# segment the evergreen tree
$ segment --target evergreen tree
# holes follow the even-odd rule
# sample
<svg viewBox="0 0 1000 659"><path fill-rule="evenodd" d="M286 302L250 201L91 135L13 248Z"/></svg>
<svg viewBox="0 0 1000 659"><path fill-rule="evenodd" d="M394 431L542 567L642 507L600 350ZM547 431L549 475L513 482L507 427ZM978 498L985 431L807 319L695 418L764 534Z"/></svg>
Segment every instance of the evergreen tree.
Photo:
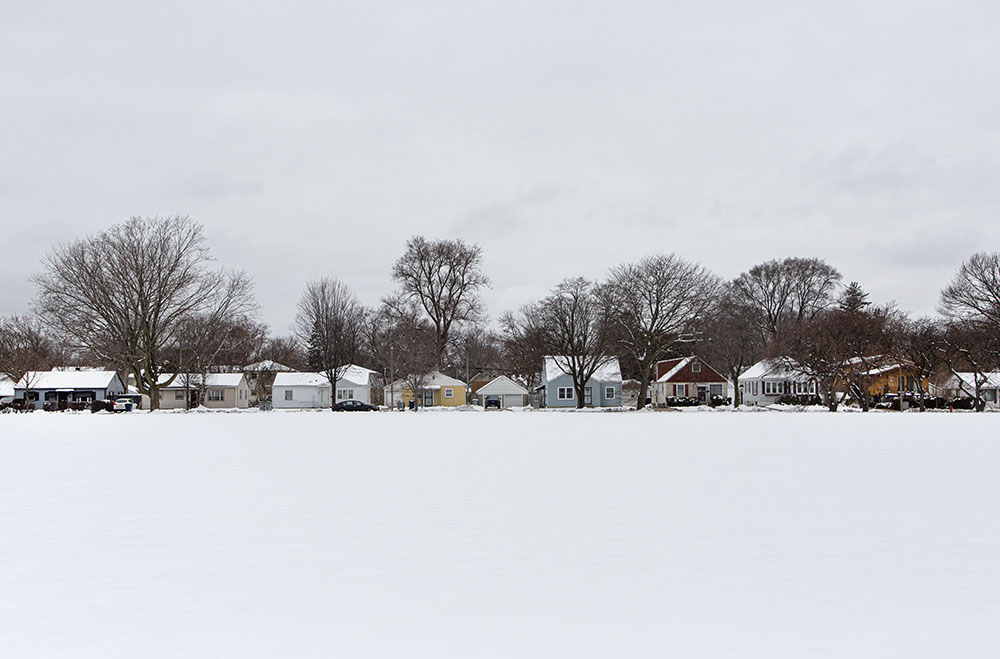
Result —
<svg viewBox="0 0 1000 659"><path fill-rule="evenodd" d="M852 281L842 294L839 303L840 310L851 312L857 312L861 311L872 303L867 301L868 293L863 290L858 282Z"/></svg>
<svg viewBox="0 0 1000 659"><path fill-rule="evenodd" d="M320 327L318 322L315 322L307 345L307 356L308 368L314 372L320 372L325 370L327 366Z"/></svg>

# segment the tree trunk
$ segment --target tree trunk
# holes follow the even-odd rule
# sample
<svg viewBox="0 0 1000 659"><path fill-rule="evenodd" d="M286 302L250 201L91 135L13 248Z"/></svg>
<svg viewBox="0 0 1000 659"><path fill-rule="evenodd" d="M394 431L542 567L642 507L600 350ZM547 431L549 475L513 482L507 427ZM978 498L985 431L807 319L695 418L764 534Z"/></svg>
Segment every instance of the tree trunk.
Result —
<svg viewBox="0 0 1000 659"><path fill-rule="evenodd" d="M636 405L636 410L642 409L645 405L645 401L648 395L649 389L649 383L655 368L655 364L650 364L642 367L642 377L640 381L640 387L638 395L638 399Z"/></svg>
<svg viewBox="0 0 1000 659"><path fill-rule="evenodd" d="M731 370L730 372L734 389L732 393L733 407L735 409L740 407L741 403L741 399L739 385L739 373L735 370Z"/></svg>
<svg viewBox="0 0 1000 659"><path fill-rule="evenodd" d="M574 387L576 390L577 397L576 406L577 409L584 409L584 392L586 383L580 384L574 379Z"/></svg>
<svg viewBox="0 0 1000 659"><path fill-rule="evenodd" d="M150 412L154 411L159 409L159 389L157 384L150 384L148 388L149 390L150 408Z"/></svg>

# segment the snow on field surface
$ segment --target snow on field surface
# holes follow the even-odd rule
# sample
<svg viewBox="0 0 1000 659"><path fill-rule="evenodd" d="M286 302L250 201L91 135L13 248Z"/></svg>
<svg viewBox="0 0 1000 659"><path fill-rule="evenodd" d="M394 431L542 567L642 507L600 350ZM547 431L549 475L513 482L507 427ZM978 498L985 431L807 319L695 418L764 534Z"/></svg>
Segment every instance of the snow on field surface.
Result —
<svg viewBox="0 0 1000 659"><path fill-rule="evenodd" d="M6 657L851 657L1000 657L1000 416L970 414L350 414L277 412L240 414L4 415L0 419L0 655Z"/></svg>

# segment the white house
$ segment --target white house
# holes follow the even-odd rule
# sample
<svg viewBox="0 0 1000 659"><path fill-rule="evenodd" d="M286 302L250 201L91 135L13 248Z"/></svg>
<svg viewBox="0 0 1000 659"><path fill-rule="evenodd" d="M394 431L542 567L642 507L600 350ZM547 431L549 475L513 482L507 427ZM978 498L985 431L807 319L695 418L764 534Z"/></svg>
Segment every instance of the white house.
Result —
<svg viewBox="0 0 1000 659"><path fill-rule="evenodd" d="M975 397L977 374L972 372L960 372L947 379L944 384L945 395L950 398L970 398ZM1000 371L983 373L986 379L980 386L980 397L985 401L987 409L1000 407Z"/></svg>
<svg viewBox="0 0 1000 659"><path fill-rule="evenodd" d="M325 374L318 373L278 372L272 384L272 408L277 409L306 409L331 407L332 388ZM370 405L371 399L371 384L374 371L357 365L349 365L346 370L344 377L336 382L336 402L355 400Z"/></svg>
<svg viewBox="0 0 1000 659"><path fill-rule="evenodd" d="M500 375L478 389L476 395L480 406L505 408L526 406L529 393L525 387L508 377Z"/></svg>
<svg viewBox="0 0 1000 659"><path fill-rule="evenodd" d="M63 409L70 403L88 403L98 400L111 399L118 395L125 393L125 385L115 371L75 370L62 370L60 371L29 371L16 383L14 397L19 398L27 398L28 404L40 408L47 404L56 408Z"/></svg>
<svg viewBox="0 0 1000 659"><path fill-rule="evenodd" d="M786 357L763 359L742 373L739 379L739 391L742 403L750 406L775 404L783 395L817 395L816 380L802 373L795 361Z"/></svg>
<svg viewBox="0 0 1000 659"><path fill-rule="evenodd" d="M4 375L0 375L0 404L8 404L12 402L15 396L15 381Z"/></svg>

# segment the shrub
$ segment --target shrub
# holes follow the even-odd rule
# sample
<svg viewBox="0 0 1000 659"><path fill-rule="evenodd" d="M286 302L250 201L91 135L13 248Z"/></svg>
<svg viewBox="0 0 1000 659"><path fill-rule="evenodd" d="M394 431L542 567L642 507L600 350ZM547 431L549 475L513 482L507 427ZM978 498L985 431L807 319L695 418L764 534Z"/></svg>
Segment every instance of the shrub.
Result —
<svg viewBox="0 0 1000 659"><path fill-rule="evenodd" d="M95 400L90 403L90 409L92 413L103 411L107 411L111 410L113 405L110 401L104 400Z"/></svg>
<svg viewBox="0 0 1000 659"><path fill-rule="evenodd" d="M788 405L803 406L816 405L820 405L821 401L820 397L816 395L802 394L797 395L791 394L786 394L779 397L777 404Z"/></svg>

